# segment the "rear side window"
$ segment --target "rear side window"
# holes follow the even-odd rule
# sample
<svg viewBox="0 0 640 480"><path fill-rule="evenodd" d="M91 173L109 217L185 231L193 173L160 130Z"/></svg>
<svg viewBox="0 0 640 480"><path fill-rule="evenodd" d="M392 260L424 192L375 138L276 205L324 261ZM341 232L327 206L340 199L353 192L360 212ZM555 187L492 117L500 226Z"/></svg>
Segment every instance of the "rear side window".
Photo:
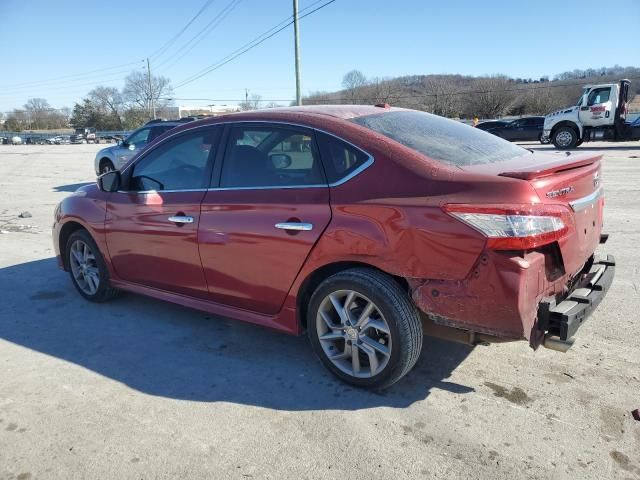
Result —
<svg viewBox="0 0 640 480"><path fill-rule="evenodd" d="M306 131L295 128L276 126L235 126L230 128L221 173L220 188L265 188L317 186L326 184L319 160L314 152L312 138Z"/></svg>
<svg viewBox="0 0 640 480"><path fill-rule="evenodd" d="M366 154L358 149L332 136L322 133L318 133L317 138L327 177L329 184L337 183L350 175L367 162L370 157Z"/></svg>
<svg viewBox="0 0 640 480"><path fill-rule="evenodd" d="M352 121L390 138L405 146L415 150L431 158L451 165L462 166L491 163L508 160L529 153L528 151L507 141L476 128L465 125L459 122L423 112L413 111L397 111L353 118Z"/></svg>

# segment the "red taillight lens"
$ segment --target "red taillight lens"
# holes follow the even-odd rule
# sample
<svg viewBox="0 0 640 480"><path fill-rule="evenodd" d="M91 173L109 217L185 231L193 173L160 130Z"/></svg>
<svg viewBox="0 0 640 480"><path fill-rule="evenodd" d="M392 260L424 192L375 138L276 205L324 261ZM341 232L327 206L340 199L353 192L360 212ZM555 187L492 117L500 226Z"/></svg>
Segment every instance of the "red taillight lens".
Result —
<svg viewBox="0 0 640 480"><path fill-rule="evenodd" d="M481 206L461 204L450 204L443 207L445 212L475 229L487 237L487 247L500 250L523 250L530 249L553 242L564 236L573 224L573 218L569 209L559 205L545 205L541 204L525 205L495 205Z"/></svg>

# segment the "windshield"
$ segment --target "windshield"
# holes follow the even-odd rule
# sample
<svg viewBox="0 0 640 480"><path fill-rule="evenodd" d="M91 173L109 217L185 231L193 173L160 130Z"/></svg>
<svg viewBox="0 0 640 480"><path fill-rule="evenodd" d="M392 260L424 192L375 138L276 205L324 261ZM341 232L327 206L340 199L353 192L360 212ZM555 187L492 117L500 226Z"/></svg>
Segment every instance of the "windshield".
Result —
<svg viewBox="0 0 640 480"><path fill-rule="evenodd" d="M429 157L451 165L462 166L499 162L521 156L529 152L522 148L484 131L469 126L459 122L423 112L406 110L384 113L354 118L352 121L390 138Z"/></svg>
<svg viewBox="0 0 640 480"><path fill-rule="evenodd" d="M581 106L583 99L584 95L588 92L589 88L583 88L583 90L577 101L576 106Z"/></svg>

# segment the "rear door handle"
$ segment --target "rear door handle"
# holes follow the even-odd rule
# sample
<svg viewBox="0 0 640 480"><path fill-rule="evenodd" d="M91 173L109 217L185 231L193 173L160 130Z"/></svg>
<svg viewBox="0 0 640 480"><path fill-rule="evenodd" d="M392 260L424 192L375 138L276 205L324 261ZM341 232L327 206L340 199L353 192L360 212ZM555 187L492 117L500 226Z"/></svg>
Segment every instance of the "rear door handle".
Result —
<svg viewBox="0 0 640 480"><path fill-rule="evenodd" d="M275 227L279 229L298 231L311 231L313 227L312 223L294 222L284 222L275 224Z"/></svg>
<svg viewBox="0 0 640 480"><path fill-rule="evenodd" d="M186 216L178 215L179 216L174 216L168 217L169 222L184 224L190 224L194 222L194 218L190 216Z"/></svg>

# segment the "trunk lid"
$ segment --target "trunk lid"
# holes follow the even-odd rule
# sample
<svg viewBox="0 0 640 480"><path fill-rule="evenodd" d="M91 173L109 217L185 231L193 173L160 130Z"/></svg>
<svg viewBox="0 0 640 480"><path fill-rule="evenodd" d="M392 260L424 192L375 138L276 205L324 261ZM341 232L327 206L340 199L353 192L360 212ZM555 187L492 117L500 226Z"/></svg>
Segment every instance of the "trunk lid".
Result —
<svg viewBox="0 0 640 480"><path fill-rule="evenodd" d="M574 222L567 235L558 242L560 246L566 273L574 273L578 271L595 250L599 243L602 227L603 191L601 183L601 154L597 153L568 154L562 153L534 153L503 162L465 167L463 169L477 173L490 174L522 180L531 184L543 204L562 204L570 209Z"/></svg>

